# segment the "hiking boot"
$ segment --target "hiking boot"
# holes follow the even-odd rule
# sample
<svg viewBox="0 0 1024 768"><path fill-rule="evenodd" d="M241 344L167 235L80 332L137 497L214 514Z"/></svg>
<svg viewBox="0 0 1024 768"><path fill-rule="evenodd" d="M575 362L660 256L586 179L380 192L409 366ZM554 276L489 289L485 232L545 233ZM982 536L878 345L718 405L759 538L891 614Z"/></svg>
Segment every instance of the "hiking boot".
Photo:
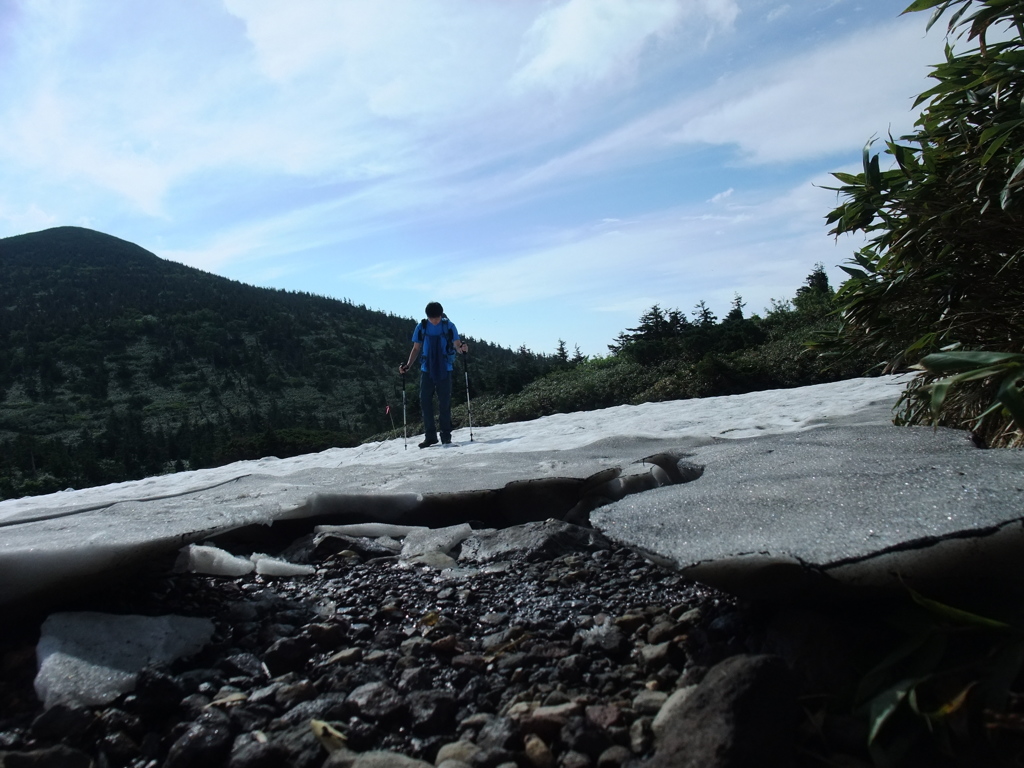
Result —
<svg viewBox="0 0 1024 768"><path fill-rule="evenodd" d="M435 438L431 439L429 438L419 443L419 448L423 449L437 444L439 441Z"/></svg>

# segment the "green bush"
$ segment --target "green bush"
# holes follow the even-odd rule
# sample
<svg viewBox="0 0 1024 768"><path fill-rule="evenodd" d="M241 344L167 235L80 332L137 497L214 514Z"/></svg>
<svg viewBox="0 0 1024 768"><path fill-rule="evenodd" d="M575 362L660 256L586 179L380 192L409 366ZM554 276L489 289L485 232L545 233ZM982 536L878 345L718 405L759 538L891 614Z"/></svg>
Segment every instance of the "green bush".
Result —
<svg viewBox="0 0 1024 768"><path fill-rule="evenodd" d="M862 174L835 173L843 201L828 217L834 235L862 232L870 239L845 269L850 277L837 292L842 321L835 340L852 350L877 357L891 371L902 370L939 351L1024 353L1024 209L1020 195L1024 182L1024 79L1019 74L1024 55L1024 0L917 0L906 11L935 9L932 24L950 10L949 34L977 45L959 54L947 47L946 60L933 68L934 85L919 96L916 105L925 105L911 134L884 142L891 168L883 169L880 157L865 147ZM901 419L909 424L932 421L953 426L973 425L998 443L1021 442L1020 424L1014 429L1010 411L1004 407L988 413L983 424L976 424L979 398L986 394L985 376L963 381L958 397L942 400L937 413L920 405L919 394L928 392L945 375L924 365L922 377L908 391Z"/></svg>

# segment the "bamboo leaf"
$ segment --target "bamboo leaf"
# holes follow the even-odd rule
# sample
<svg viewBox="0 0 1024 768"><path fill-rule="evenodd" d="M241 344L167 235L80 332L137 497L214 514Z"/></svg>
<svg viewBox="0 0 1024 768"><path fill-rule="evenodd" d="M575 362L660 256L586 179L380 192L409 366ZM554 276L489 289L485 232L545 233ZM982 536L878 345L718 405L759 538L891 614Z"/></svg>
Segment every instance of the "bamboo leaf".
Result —
<svg viewBox="0 0 1024 768"><path fill-rule="evenodd" d="M928 388L931 393L930 407L933 417L937 419L948 391L953 381L947 378L933 383Z"/></svg>
<svg viewBox="0 0 1024 768"><path fill-rule="evenodd" d="M1009 363L1024 366L1024 354L980 351L957 351L953 352L937 352L929 355L922 359L921 364L930 371L941 373L970 370L982 366L995 366Z"/></svg>
<svg viewBox="0 0 1024 768"><path fill-rule="evenodd" d="M955 608L925 597L911 588L907 587L909 594L914 601L933 614L961 625L975 626L991 629L1009 629L1009 625L1003 622L986 618L970 612Z"/></svg>
<svg viewBox="0 0 1024 768"><path fill-rule="evenodd" d="M903 11L901 15L913 12L916 12L929 9L939 5L948 5L949 0L916 0Z"/></svg>
<svg viewBox="0 0 1024 768"><path fill-rule="evenodd" d="M1010 413L1018 429L1024 430L1024 393L1021 389L1020 384L1024 374L1016 376L1008 376L1002 381L997 394L998 401L1002 403Z"/></svg>
<svg viewBox="0 0 1024 768"><path fill-rule="evenodd" d="M906 698L913 684L911 680L901 680L873 699L869 709L869 718L870 728L868 740L869 745L874 743L883 727L895 713Z"/></svg>

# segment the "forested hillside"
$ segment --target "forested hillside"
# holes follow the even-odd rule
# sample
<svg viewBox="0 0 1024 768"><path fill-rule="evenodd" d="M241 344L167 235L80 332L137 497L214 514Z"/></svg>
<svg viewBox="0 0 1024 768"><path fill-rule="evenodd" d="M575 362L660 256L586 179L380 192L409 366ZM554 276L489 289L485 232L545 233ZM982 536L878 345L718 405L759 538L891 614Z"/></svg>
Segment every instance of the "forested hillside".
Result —
<svg viewBox="0 0 1024 768"><path fill-rule="evenodd" d="M136 478L168 471L209 466L245 458L293 455L351 443L392 426L385 407L401 403L397 364L406 359L414 319L381 313L347 302L312 295L252 287L162 259L136 245L85 228L63 227L0 240L0 493L3 498ZM555 357L505 349L471 338L477 367L473 387L481 393L512 393L554 365ZM409 397L412 418L416 418L416 397Z"/></svg>

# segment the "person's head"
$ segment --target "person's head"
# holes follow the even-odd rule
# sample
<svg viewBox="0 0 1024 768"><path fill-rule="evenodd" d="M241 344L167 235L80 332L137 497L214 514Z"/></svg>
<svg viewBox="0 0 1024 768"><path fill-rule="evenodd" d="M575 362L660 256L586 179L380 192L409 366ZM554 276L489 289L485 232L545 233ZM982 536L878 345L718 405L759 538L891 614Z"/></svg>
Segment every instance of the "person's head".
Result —
<svg viewBox="0 0 1024 768"><path fill-rule="evenodd" d="M428 319L440 319L444 313L442 305L437 302L431 302L426 305L425 312Z"/></svg>

